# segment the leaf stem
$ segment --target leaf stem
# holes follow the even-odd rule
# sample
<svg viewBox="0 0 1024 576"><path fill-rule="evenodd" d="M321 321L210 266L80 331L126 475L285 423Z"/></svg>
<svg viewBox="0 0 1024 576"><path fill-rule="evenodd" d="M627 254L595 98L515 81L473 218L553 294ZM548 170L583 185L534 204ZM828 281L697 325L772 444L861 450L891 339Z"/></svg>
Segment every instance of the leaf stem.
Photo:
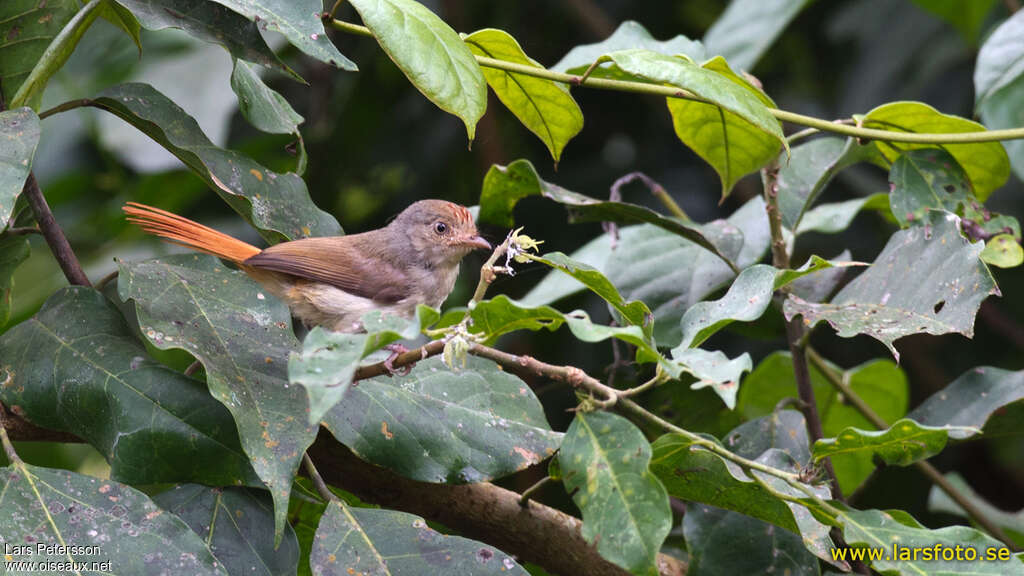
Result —
<svg viewBox="0 0 1024 576"><path fill-rule="evenodd" d="M554 479L547 475L526 489L522 494L519 500L520 506L526 507L531 497Z"/></svg>
<svg viewBox="0 0 1024 576"><path fill-rule="evenodd" d="M877 140L893 142L931 144L974 143L1024 139L1024 127L1019 128L956 133L914 133L865 128L804 115L779 109L769 108L769 112L778 120L815 128L821 131L835 133L866 140ZM600 89L686 99L709 103L687 91L675 87L639 82L579 76L482 56L475 56L478 64L482 66L578 86L585 86ZM338 30L363 36L374 36L367 27L331 18L327 23Z"/></svg>
<svg viewBox="0 0 1024 576"><path fill-rule="evenodd" d="M77 99L64 102L41 112L38 115L40 119L44 119L56 114L66 111L82 107L92 106L94 102L90 99L86 99Z"/></svg>
<svg viewBox="0 0 1024 576"><path fill-rule="evenodd" d="M1003 542L1014 551L1020 551L1019 547L1002 529L999 525L989 518L943 476L936 468L926 461L916 461L914 466L953 500L967 513L969 517L990 534ZM881 431L887 429L891 426L871 408L849 385L844 377L836 370L813 348L807 347L807 357L812 365L824 375L826 380L862 415Z"/></svg>
<svg viewBox="0 0 1024 576"><path fill-rule="evenodd" d="M329 488L324 481L308 453L304 453L303 458L303 464L305 469L318 492L327 502L340 500Z"/></svg>
<svg viewBox="0 0 1024 576"><path fill-rule="evenodd" d="M2 443L4 451L11 464L23 464L23 463L16 451L7 433L7 413L5 408L1 402L0 404L0 443Z"/></svg>
<svg viewBox="0 0 1024 576"><path fill-rule="evenodd" d="M31 226L27 227L15 227L9 228L0 232L0 236L17 236L35 234L42 234L41 230L38 227Z"/></svg>
<svg viewBox="0 0 1024 576"><path fill-rule="evenodd" d="M23 193L34 214L41 232L69 283L73 285L92 286L59 225L56 221L36 180L34 173L30 172L23 188Z"/></svg>

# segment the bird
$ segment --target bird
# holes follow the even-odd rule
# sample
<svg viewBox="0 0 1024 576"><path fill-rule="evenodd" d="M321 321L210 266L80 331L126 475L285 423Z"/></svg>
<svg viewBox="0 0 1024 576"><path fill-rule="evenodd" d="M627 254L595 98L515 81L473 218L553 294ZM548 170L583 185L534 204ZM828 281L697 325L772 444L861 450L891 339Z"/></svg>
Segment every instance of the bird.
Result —
<svg viewBox="0 0 1024 576"><path fill-rule="evenodd" d="M453 289L462 259L475 249L489 250L491 246L478 232L472 216L466 207L444 200L426 199L411 204L384 227L361 233L341 236L303 238L279 243L263 249L168 211L130 201L122 207L128 219L148 233L199 252L210 254L232 263L286 304L293 315L308 328L318 326L336 332L355 333L363 331L361 319L364 314L376 310L403 317L411 317L419 304L438 308Z"/></svg>

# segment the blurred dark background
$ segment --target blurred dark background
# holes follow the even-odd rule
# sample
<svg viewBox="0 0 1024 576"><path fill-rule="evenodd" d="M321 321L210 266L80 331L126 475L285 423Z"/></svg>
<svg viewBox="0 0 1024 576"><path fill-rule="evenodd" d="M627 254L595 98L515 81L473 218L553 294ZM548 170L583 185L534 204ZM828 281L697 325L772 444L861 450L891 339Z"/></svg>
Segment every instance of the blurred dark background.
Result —
<svg viewBox="0 0 1024 576"><path fill-rule="evenodd" d="M616 177L639 170L661 183L696 221L725 217L761 190L759 177L746 177L721 205L716 174L675 138L666 106L660 98L576 88L573 92L585 114L585 129L568 145L556 170L545 147L492 97L470 150L461 121L440 111L415 90L371 39L331 32L337 47L361 67L358 73L338 72L279 44L283 58L310 83L306 86L274 74L267 79L307 119L302 130L310 157L305 180L317 205L333 213L349 232L377 227L417 198L436 197L476 205L483 177L490 166L528 157L546 180L585 194L603 198ZM1007 14L1003 2L993 2L988 18L976 31L958 29L907 0L838 0L812 3L791 24L752 71L780 108L824 118L849 116L895 100L921 100L946 113L973 117L973 70L979 42ZM257 235L196 177L118 120L84 108L46 120L35 170L58 219L94 280L115 269L113 258L139 259L171 250L125 226L119 208L127 199L154 204L258 243ZM46 94L46 106L91 94L108 85L130 79L150 82L194 116L214 142L242 151L277 172L294 169L295 158L286 151L293 138L259 133L241 117L228 83L232 61L222 48L198 43L175 31L144 33L142 58L126 36L99 20ZM550 67L575 45L603 40L622 20L635 19L661 40L679 34L698 39L725 8L725 1L641 2L622 0L527 0L512 2L424 1L461 33L494 26L512 33L531 57ZM1005 297L989 299L977 319L975 338L919 336L899 341L903 366L911 381L911 408L969 368L984 365L1024 369L1024 300L1013 297L1024 288L1020 269L993 270ZM948 450L935 460L940 469L958 469L979 492L1006 510L1024 507L1024 444L1011 440L977 442ZM548 250L570 252L602 232L599 224L567 225L564 210L541 199L527 199L517 208L518 222ZM913 468L883 470L857 502L858 507L902 507L933 526L953 520L925 512L928 484ZM871 261L896 228L871 212L842 234L800 237L795 263L812 253L831 258L848 246L854 259ZM565 332L506 338L500 346L601 374L612 358L611 344L580 345ZM64 281L41 239L33 238L33 255L15 275L13 324L28 317ZM772 312L756 324L723 333L705 344L734 356L748 350L756 361L784 345L779 314ZM825 326L812 336L815 347L840 366L849 367L888 354L882 345L868 338L839 339ZM887 190L886 174L877 168L859 167L844 172L826 191L824 201L833 202ZM571 390L535 381L553 426L562 430L570 418ZM987 202L992 210L1024 218L1021 181L1015 176ZM540 280L545 272L534 265L491 289L518 297ZM475 281L479 259L469 260L451 303L465 302ZM586 308L601 322L609 317L597 302L579 294L560 304L561 309ZM626 200L658 207L643 188L626 187ZM66 464L102 468L92 456L81 464L83 450L68 451ZM697 397L707 410L725 409L711 394ZM617 372L620 382L647 376L628 367ZM353 10L344 5L337 16L355 21ZM505 230L484 230L493 239L501 239ZM510 480L526 486L531 477Z"/></svg>

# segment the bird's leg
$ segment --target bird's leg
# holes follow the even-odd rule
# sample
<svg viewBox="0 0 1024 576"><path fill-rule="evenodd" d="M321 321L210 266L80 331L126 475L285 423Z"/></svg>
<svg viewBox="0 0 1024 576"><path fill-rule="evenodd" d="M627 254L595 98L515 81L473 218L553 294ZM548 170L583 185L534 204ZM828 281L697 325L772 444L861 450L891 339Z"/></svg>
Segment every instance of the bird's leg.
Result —
<svg viewBox="0 0 1024 576"><path fill-rule="evenodd" d="M386 369L389 375L396 375L403 376L408 374L416 363L414 362L397 369L392 364L400 355L410 350L400 343L392 343L383 347L391 353L383 363L384 368Z"/></svg>

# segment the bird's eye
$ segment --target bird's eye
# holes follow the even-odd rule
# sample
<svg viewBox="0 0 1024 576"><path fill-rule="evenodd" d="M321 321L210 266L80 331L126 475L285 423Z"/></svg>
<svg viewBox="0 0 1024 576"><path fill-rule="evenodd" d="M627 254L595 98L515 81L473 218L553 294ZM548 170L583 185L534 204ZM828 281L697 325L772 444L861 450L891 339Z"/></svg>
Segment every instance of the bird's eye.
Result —
<svg viewBox="0 0 1024 576"><path fill-rule="evenodd" d="M434 226L435 232L440 235L442 235L446 233L448 229L447 225L443 222L437 222Z"/></svg>

